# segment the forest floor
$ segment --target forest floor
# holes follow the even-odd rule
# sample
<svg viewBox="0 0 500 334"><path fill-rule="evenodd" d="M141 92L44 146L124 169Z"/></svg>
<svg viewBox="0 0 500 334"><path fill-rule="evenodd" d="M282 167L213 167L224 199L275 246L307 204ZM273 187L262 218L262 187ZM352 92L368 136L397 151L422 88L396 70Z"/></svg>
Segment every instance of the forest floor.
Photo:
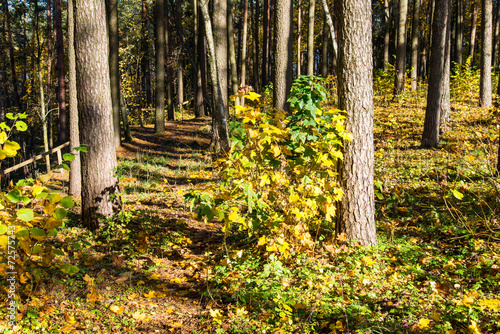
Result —
<svg viewBox="0 0 500 334"><path fill-rule="evenodd" d="M25 285L17 324L21 333L372 333L494 333L500 331L500 212L500 182L493 172L498 144L498 125L493 111L472 107L472 102L454 102L451 130L443 135L440 149L423 150L418 148L424 117L425 100L411 94L394 103L378 94L375 120L377 220L379 247L369 248L341 243L336 245L324 243L321 250L309 257L298 256L289 261L266 255L236 232L226 240L218 222L201 222L194 219L182 195L216 179L208 150L210 142L210 119L169 122L165 134L155 135L152 127L132 129L134 140L118 150L119 165L118 169L123 203L121 220L110 220L103 228L92 234L79 226L77 209L56 239L65 249L68 260L79 268L78 273L68 276L54 269L53 276ZM0 331L7 328L0 308Z"/></svg>

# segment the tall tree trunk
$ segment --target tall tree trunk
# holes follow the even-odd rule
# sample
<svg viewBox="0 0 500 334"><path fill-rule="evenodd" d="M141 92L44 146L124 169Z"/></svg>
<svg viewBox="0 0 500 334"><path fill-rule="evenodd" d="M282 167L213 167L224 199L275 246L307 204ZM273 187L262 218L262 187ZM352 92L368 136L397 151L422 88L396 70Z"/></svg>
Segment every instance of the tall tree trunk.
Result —
<svg viewBox="0 0 500 334"><path fill-rule="evenodd" d="M156 0L155 7L155 48L156 53L155 57L156 63L156 95L155 118L155 133L161 133L165 131L165 53L166 49L165 44L165 30L164 32L165 24L164 20L165 14L165 5L164 0Z"/></svg>
<svg viewBox="0 0 500 334"><path fill-rule="evenodd" d="M200 18L199 23L199 47L198 54L199 64L201 72L201 82L203 94L204 111L204 115L207 116L210 114L210 104L208 101L209 97L208 93L207 74L207 44L205 35L205 31L204 20Z"/></svg>
<svg viewBox="0 0 500 334"><path fill-rule="evenodd" d="M231 87L231 95L236 95L238 92L238 77L236 57L235 46L234 33L233 10L233 4L232 0L227 0L227 38L228 44L230 69ZM237 99L236 104L239 104L239 99Z"/></svg>
<svg viewBox="0 0 500 334"><path fill-rule="evenodd" d="M328 48L329 44L328 33L328 26L326 17L326 13L323 14L325 14L323 22L322 41L322 57L321 76L324 78L328 77Z"/></svg>
<svg viewBox="0 0 500 334"><path fill-rule="evenodd" d="M481 49L480 92L479 103L481 107L492 107L492 80L491 76L492 52L492 6L492 0L482 0L482 20L481 33L482 45Z"/></svg>
<svg viewBox="0 0 500 334"><path fill-rule="evenodd" d="M338 48L337 43L335 32L335 25L332 19L328 5L327 0L322 0L322 3L323 9L325 13L325 17L329 28L332 41L333 55L334 61L334 63L337 57L337 52Z"/></svg>
<svg viewBox="0 0 500 334"><path fill-rule="evenodd" d="M59 144L67 143L68 139L68 123L66 107L66 99L65 76L64 49L62 23L61 0L55 0L54 5L54 15L56 38L56 54L58 77L58 83L57 96L59 111L58 134L58 140Z"/></svg>
<svg viewBox="0 0 500 334"><path fill-rule="evenodd" d="M230 149L229 142L229 136L227 124L226 112L222 92L221 83L218 77L222 72L218 70L218 59L216 56L212 27L208 11L208 7L207 0L200 0L200 8L202 12L206 34L208 54L208 61L210 68L210 73L212 84L212 97L214 101L212 111L212 144L214 148L223 154L227 153ZM214 14L216 13L220 16L214 16L214 22L216 22L215 17L225 18L225 13L221 14L214 10ZM227 57L226 59L225 65L227 68ZM220 1L225 3L225 0Z"/></svg>
<svg viewBox="0 0 500 334"><path fill-rule="evenodd" d="M253 54L253 88L258 92L260 87L259 82L259 61L258 63L259 58L258 56L260 51L259 48L259 26L260 28L259 21L259 1L256 1L254 5L254 1L250 1L250 5L254 7L253 24L253 35L252 39L253 45L252 44Z"/></svg>
<svg viewBox="0 0 500 334"><path fill-rule="evenodd" d="M307 71L307 75L314 75L314 29L315 7L315 0L309 0L308 24L308 36L307 45L308 49L307 54L307 60L308 64Z"/></svg>
<svg viewBox="0 0 500 334"><path fill-rule="evenodd" d="M395 97L399 95L404 92L404 81L406 69L406 25L408 5L408 0L399 0L399 15L398 26L397 39L396 62L395 70L394 95Z"/></svg>
<svg viewBox="0 0 500 334"><path fill-rule="evenodd" d="M118 20L118 0L106 0L107 13L108 19L109 45L109 53L110 81L112 104L113 126L113 134L114 132L113 141L115 147L119 147L121 143L120 114L121 110L120 87L119 53L119 43Z"/></svg>
<svg viewBox="0 0 500 334"><path fill-rule="evenodd" d="M200 52L202 52L200 49L200 43L204 43L203 42L200 37L200 28L198 10L198 0L193 0L194 31L194 44L195 57L196 61L194 65L194 82L195 90L194 88L195 97L194 95L195 115L196 118L204 116L205 112L204 103L204 98L202 84L202 73L201 68L202 66L201 61L202 63Z"/></svg>
<svg viewBox="0 0 500 334"><path fill-rule="evenodd" d="M87 145L88 152L82 155L82 217L83 225L90 229L96 229L99 225L100 217L111 217L115 211L114 202L118 198L114 195L117 191L118 181L113 175L113 170L117 167L115 147L113 141L112 118L112 112L108 58L108 41L104 2L97 0L76 0L77 6L75 44L79 109L80 131L80 137L82 145Z"/></svg>
<svg viewBox="0 0 500 334"><path fill-rule="evenodd" d="M248 22L248 0L244 0L243 20L242 37L242 42L241 73L241 79L240 86L245 88L246 84L246 74L247 70L246 66L247 60L247 44ZM244 105L244 101L242 98L242 105Z"/></svg>
<svg viewBox="0 0 500 334"><path fill-rule="evenodd" d="M166 54L166 58L167 62L166 71L167 80L166 84L167 104L167 118L170 122L175 120L175 113L173 99L173 80L167 78L173 78L172 59L173 39L170 33L171 28L169 19L169 15L167 15L167 9L165 6L165 11L166 19L164 19L165 26L164 29L165 36Z"/></svg>
<svg viewBox="0 0 500 334"><path fill-rule="evenodd" d="M144 103L145 106L148 107L152 104L151 89L151 80L149 58L149 52L148 37L149 39L148 27L147 6L148 0L142 0L141 23L141 45L142 59L141 63L142 81L142 88L144 93L143 98L145 98Z"/></svg>
<svg viewBox="0 0 500 334"><path fill-rule="evenodd" d="M227 7L227 0L214 0L213 22L218 23L214 25L214 38L215 52L217 67L218 79L222 96L223 109L227 118L228 108L228 36ZM206 20L204 25L207 25ZM208 31L207 33L207 40L208 38Z"/></svg>
<svg viewBox="0 0 500 334"><path fill-rule="evenodd" d="M462 65L463 61L463 45L464 23L464 4L463 0L457 0L457 14L456 25L455 48L455 60L454 60L457 64Z"/></svg>
<svg viewBox="0 0 500 334"><path fill-rule="evenodd" d="M498 54L500 31L500 3L497 3L497 11L495 19L495 27L493 41L492 62L492 66L495 73L498 69L498 58L497 54Z"/></svg>
<svg viewBox="0 0 500 334"><path fill-rule="evenodd" d="M441 118L440 131L441 134L446 132L451 129L450 121L451 117L450 85L450 81L451 53L451 18L452 16L451 5L450 3L448 16L446 42L444 63L443 76L443 83L441 98L441 109L440 114Z"/></svg>
<svg viewBox="0 0 500 334"><path fill-rule="evenodd" d="M16 67L14 48L13 39L12 37L11 18L8 6L8 0L3 0L3 9L7 25L7 41L9 50L9 54L11 70L11 77L13 89L13 93L14 105L16 107L20 110L20 100L18 90Z"/></svg>
<svg viewBox="0 0 500 334"><path fill-rule="evenodd" d="M68 43L69 87L69 134L70 146L72 149L80 146L79 131L78 108L76 73L75 42L74 2L74 0L68 0ZM69 195L76 197L81 197L81 165L80 152L75 150L71 152L75 155L75 159L70 164L69 187Z"/></svg>
<svg viewBox="0 0 500 334"><path fill-rule="evenodd" d="M384 37L383 58L383 70L386 71L387 69L387 65L389 62L389 47L390 41L391 21L391 11L390 4L389 0L384 0L384 17L383 15L384 21Z"/></svg>
<svg viewBox="0 0 500 334"><path fill-rule="evenodd" d="M47 53L48 57L47 64L47 113L48 111L47 120L49 147L51 150L53 147L53 133L52 129L53 119L53 113L51 112L53 104L52 103L52 99L53 86L52 79L53 59L54 37L55 35L53 27L52 10L52 0L47 0L46 13L47 11Z"/></svg>
<svg viewBox="0 0 500 334"><path fill-rule="evenodd" d="M42 131L44 147L44 151L47 152L49 149L49 141L48 137L47 118L48 114L47 112L43 87L43 79L42 70L39 66L38 74L39 74L40 97L40 114L42 125ZM46 154L45 160L47 173L51 172L50 156Z"/></svg>
<svg viewBox="0 0 500 334"><path fill-rule="evenodd" d="M302 58L301 44L302 24L302 4L301 0L298 0L298 16L297 20L298 24L297 49L297 76L301 76Z"/></svg>
<svg viewBox="0 0 500 334"><path fill-rule="evenodd" d="M446 47L448 31L449 0L444 0L440 1L436 1L432 29L432 35L429 72L427 105L426 110L423 133L421 143L421 148L437 147L439 143L439 139L440 115L443 101L442 97L445 77L444 75L445 69Z"/></svg>
<svg viewBox="0 0 500 334"><path fill-rule="evenodd" d="M182 111L184 100L184 79L183 72L184 68L183 67L183 63L182 54L180 54L179 57L177 64L177 101L178 111Z"/></svg>
<svg viewBox="0 0 500 334"><path fill-rule="evenodd" d="M470 47L469 51L470 65L471 67L474 66L474 55L476 36L477 23L478 13L478 1L481 1L479 0L472 0L472 4L473 8L472 11L471 28Z"/></svg>
<svg viewBox="0 0 500 334"><path fill-rule="evenodd" d="M270 43L270 0L264 0L263 7L263 48L262 67L261 76L262 74L261 82L262 88L266 86L269 82L268 81L269 76L268 71L268 63L270 60L268 57L269 53Z"/></svg>
<svg viewBox="0 0 500 334"><path fill-rule="evenodd" d="M339 60L338 67L339 108L347 111L346 120L346 129L353 134L353 141L345 143L343 160L340 172L340 180L344 193L341 203L336 228L338 234L345 233L349 239L357 239L364 245L377 245L375 218L374 187L374 160L373 123L374 111L373 107L372 66L372 43L371 28L372 16L370 2L362 0L341 0L338 9Z"/></svg>
<svg viewBox="0 0 500 334"><path fill-rule="evenodd" d="M287 98L291 88L293 79L292 75L293 53L293 9L292 0L275 0L274 16L274 66L273 93L273 107L279 110L289 111L289 104Z"/></svg>
<svg viewBox="0 0 500 334"><path fill-rule="evenodd" d="M421 0L414 0L413 14L412 31L412 39L411 62L411 90L414 91L417 89L418 64L419 46L419 36L420 32L419 28L420 20L420 4Z"/></svg>

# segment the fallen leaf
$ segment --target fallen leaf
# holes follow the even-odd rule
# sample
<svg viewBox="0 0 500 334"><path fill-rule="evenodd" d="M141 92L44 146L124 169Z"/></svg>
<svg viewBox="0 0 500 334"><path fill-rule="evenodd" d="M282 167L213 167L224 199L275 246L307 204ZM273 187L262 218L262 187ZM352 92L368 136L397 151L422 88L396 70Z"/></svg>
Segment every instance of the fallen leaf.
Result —
<svg viewBox="0 0 500 334"><path fill-rule="evenodd" d="M120 315L124 312L125 308L124 307L120 307L116 305L112 305L110 308L110 309L113 313L120 314Z"/></svg>

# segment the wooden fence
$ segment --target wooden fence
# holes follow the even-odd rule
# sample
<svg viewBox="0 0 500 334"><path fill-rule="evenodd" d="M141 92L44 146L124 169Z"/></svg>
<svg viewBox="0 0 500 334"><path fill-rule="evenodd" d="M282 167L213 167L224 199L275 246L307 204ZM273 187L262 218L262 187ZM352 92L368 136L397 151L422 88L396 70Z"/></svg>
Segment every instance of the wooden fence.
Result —
<svg viewBox="0 0 500 334"><path fill-rule="evenodd" d="M8 168L4 170L0 171L0 176L9 174L9 173L36 161L37 160L41 159L54 153L57 153L57 156L58 164L60 164L64 161L62 159L62 155L61 151L64 147L69 146L69 142L67 142L63 144L50 150L39 155L37 155L29 159L14 166Z"/></svg>

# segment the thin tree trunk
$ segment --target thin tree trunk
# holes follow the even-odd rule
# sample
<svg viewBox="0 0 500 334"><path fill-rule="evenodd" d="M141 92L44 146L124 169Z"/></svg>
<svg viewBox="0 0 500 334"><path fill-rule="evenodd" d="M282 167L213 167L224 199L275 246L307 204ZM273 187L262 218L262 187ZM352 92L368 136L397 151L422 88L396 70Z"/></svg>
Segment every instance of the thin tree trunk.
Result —
<svg viewBox="0 0 500 334"><path fill-rule="evenodd" d="M141 25L141 45L142 59L141 63L142 81L142 88L144 93L143 98L145 98L144 103L145 106L148 107L152 104L151 84L151 80L149 58L149 50L148 39L149 37L147 25L148 25L147 8L148 0L142 0Z"/></svg>
<svg viewBox="0 0 500 334"><path fill-rule="evenodd" d="M390 39L391 21L391 16L390 5L389 0L384 0L384 27L385 25L384 34L384 38L383 59L383 70L386 71L387 69L387 65L389 62L389 49Z"/></svg>
<svg viewBox="0 0 500 334"><path fill-rule="evenodd" d="M456 27L455 50L455 62L461 66L463 62L463 46L464 24L464 9L463 0L457 0L457 14Z"/></svg>
<svg viewBox="0 0 500 334"><path fill-rule="evenodd" d="M302 24L302 4L301 0L298 0L298 16L297 20L298 24L297 51L297 76L301 76L302 58L301 44Z"/></svg>
<svg viewBox="0 0 500 334"><path fill-rule="evenodd" d="M244 0L243 20L242 35L242 50L241 65L242 63L241 70L241 81L240 86L245 88L246 84L246 75L247 67L246 69L247 57L247 44L248 22L248 0ZM242 99L240 104L244 105L244 99Z"/></svg>
<svg viewBox="0 0 500 334"><path fill-rule="evenodd" d="M331 16L327 1L328 0L322 0L322 4L325 15L329 28L331 36L332 42L333 52L334 60L337 56L337 52L338 48L336 39L335 30L335 26Z"/></svg>
<svg viewBox="0 0 500 334"><path fill-rule="evenodd" d="M493 41L492 62L492 66L495 73L498 69L498 60L497 62L498 57L497 54L498 52L500 32L500 3L497 3L497 11L495 19L495 27Z"/></svg>
<svg viewBox="0 0 500 334"><path fill-rule="evenodd" d="M155 48L156 53L155 57L156 63L156 95L155 118L155 133L161 133L165 131L165 50L165 21L164 23L165 13L164 11L165 7L164 0L156 0L155 7Z"/></svg>
<svg viewBox="0 0 500 334"><path fill-rule="evenodd" d="M75 0L68 0L68 49L69 71L69 136L71 150L72 149L80 146L79 134L78 105L77 93L76 72L75 43L74 1ZM81 197L81 166L80 151L73 150L72 152L76 158L70 163L69 188L69 195L76 197Z"/></svg>
<svg viewBox="0 0 500 334"><path fill-rule="evenodd" d="M328 33L328 26L326 16L326 12L324 18L323 22L322 41L322 57L321 76L324 78L328 77L328 48L329 44Z"/></svg>
<svg viewBox="0 0 500 334"><path fill-rule="evenodd" d="M249 5L254 6L253 25L253 35L252 39L253 45L253 88L258 92L260 87L259 82L259 61L258 63L259 58L258 56L260 51L259 48L259 1L251 1Z"/></svg>
<svg viewBox="0 0 500 334"><path fill-rule="evenodd" d="M8 6L8 0L3 0L3 9L6 20L7 26L7 39L9 51L10 64L11 68L11 77L13 89L13 94L14 104L20 111L20 100L18 90L17 80L16 67L14 48L12 33L11 22L11 18Z"/></svg>
<svg viewBox="0 0 500 334"><path fill-rule="evenodd" d="M374 118L372 76L372 34L372 23L371 3L364 0L341 0L338 7L339 61L338 67L339 108L347 111L345 123L347 131L352 133L354 139L350 142L345 142L343 159L340 171L340 180L344 193L341 203L336 228L337 234L344 233L351 240L356 239L364 245L377 245L375 221L373 119Z"/></svg>
<svg viewBox="0 0 500 334"><path fill-rule="evenodd" d="M173 39L170 33L171 28L169 18L167 7L165 7L165 11L166 19L164 20L165 26L164 31L165 35L166 55L167 64L166 69L166 74L167 78L166 83L167 105L167 118L170 122L175 120L175 113L173 99L174 94L173 93L174 88L172 78L174 77L173 73L172 64L172 51L174 47Z"/></svg>
<svg viewBox="0 0 500 334"><path fill-rule="evenodd" d="M47 152L49 149L49 144L47 124L47 112L46 108L44 92L43 87L43 77L41 68L39 68L39 75L40 97L40 114L42 125L42 130L44 147L44 151ZM45 158L47 173L51 171L50 161L50 157L48 154Z"/></svg>
<svg viewBox="0 0 500 334"><path fill-rule="evenodd" d="M474 66L474 55L476 36L477 23L478 13L478 1L481 1L479 0L472 0L473 2L472 7L473 5L471 24L471 28L470 47L469 51L470 65L471 67Z"/></svg>
<svg viewBox="0 0 500 334"><path fill-rule="evenodd" d="M183 62L182 58L178 59L177 68L177 101L178 111L182 111L184 100L184 89ZM180 54L179 57L183 57Z"/></svg>
<svg viewBox="0 0 500 334"><path fill-rule="evenodd" d="M227 0L227 38L228 44L230 69L231 87L231 91L230 89L232 95L236 95L238 92L238 77L236 57L235 46L234 33L233 10L233 4L232 0ZM239 99L237 99L235 104L240 104Z"/></svg>
<svg viewBox="0 0 500 334"><path fill-rule="evenodd" d="M314 75L314 29L315 7L315 0L309 0L308 23L308 33L307 48L308 46L307 55L307 75Z"/></svg>
<svg viewBox="0 0 500 334"><path fill-rule="evenodd" d="M108 19L109 43L109 52L110 80L112 104L113 126L113 131L114 133L113 140L115 147L119 147L121 143L120 116L121 103L120 94L120 81L119 58L119 44L118 21L118 0L106 0Z"/></svg>
<svg viewBox="0 0 500 334"><path fill-rule="evenodd" d="M219 58L216 59L216 55L214 43L214 37L212 31L212 27L208 11L208 7L207 0L200 0L200 8L203 16L207 42L208 56L208 61L210 68L210 73L212 84L212 97L214 101L214 106L212 116L212 145L223 154L227 153L230 149L226 113L222 92L221 83L218 77L222 72L218 70L218 64ZM219 8L213 12L218 14L217 17L225 18L225 13L217 13L221 9ZM225 66L227 67L227 60L226 58ZM224 0L220 2L226 2Z"/></svg>
<svg viewBox="0 0 500 334"><path fill-rule="evenodd" d="M399 0L399 15L398 26L397 39L396 62L395 70L396 72L395 76L394 89L394 98L404 92L404 81L406 69L406 28L407 10L408 0Z"/></svg>
<svg viewBox="0 0 500 334"><path fill-rule="evenodd" d="M224 113L225 111L227 118L228 108L228 35L227 9L227 0L215 0L214 2L213 21L218 23L214 25L213 38L214 36L216 62L217 66L218 80L220 87ZM207 23L205 20L205 24L207 27ZM207 33L207 40L208 38L208 31Z"/></svg>
<svg viewBox="0 0 500 334"><path fill-rule="evenodd" d="M449 0L436 1L432 29L432 35L430 61L429 72L427 105L426 110L423 133L421 143L421 148L437 147L439 143L439 131L443 99L442 99L445 76L444 77L445 65L446 45L447 41L449 6Z"/></svg>
<svg viewBox="0 0 500 334"><path fill-rule="evenodd" d="M492 80L491 76L492 42L492 0L482 0L482 15L481 38L482 40L481 55L480 92L479 103L481 107L492 107Z"/></svg>
<svg viewBox="0 0 500 334"><path fill-rule="evenodd" d="M263 48L262 67L261 76L262 74L261 82L263 88L268 84L269 73L268 75L268 62L270 61L268 58L270 43L269 39L270 35L270 0L264 0L263 9Z"/></svg>
<svg viewBox="0 0 500 334"><path fill-rule="evenodd" d="M208 93L207 74L207 44L205 34L205 28L203 18L202 20L200 16L199 25L199 35L200 33L199 42L199 47L198 56L201 73L201 82L203 94L204 111L204 115L207 116L210 114L210 104L208 101L209 97Z"/></svg>
<svg viewBox="0 0 500 334"><path fill-rule="evenodd" d="M411 71L411 90L414 91L417 89L417 78L419 47L419 36L420 32L419 28L420 20L419 21L420 15L420 4L421 0L414 0L413 16L412 29L412 36Z"/></svg>
<svg viewBox="0 0 500 334"><path fill-rule="evenodd" d="M451 129L450 121L451 117L450 85L450 78L451 56L451 19L452 13L450 4L449 8L446 37L446 42L444 63L443 76L443 83L441 99L441 106L440 117L441 115L440 133L443 134Z"/></svg>
<svg viewBox="0 0 500 334"><path fill-rule="evenodd" d="M52 79L53 59L54 37L55 35L53 27L52 8L52 0L47 0L46 13L47 11L47 53L48 57L47 64L47 109L48 110L47 121L49 144L49 148L52 149L53 147L53 136L52 125L53 123L52 118L53 113L51 111L53 106L51 96L52 98L53 86Z"/></svg>
<svg viewBox="0 0 500 334"><path fill-rule="evenodd" d="M56 54L58 77L58 83L57 96L59 111L58 134L58 140L59 144L67 143L68 139L68 123L66 107L66 99L65 76L64 49L62 23L61 0L55 0L54 5L54 15L56 38Z"/></svg>
<svg viewBox="0 0 500 334"><path fill-rule="evenodd" d="M279 110L289 111L289 104L287 98L291 88L293 79L292 75L293 53L293 9L292 0L275 0L274 16L274 68L273 91L273 107Z"/></svg>
<svg viewBox="0 0 500 334"><path fill-rule="evenodd" d="M201 37L200 32L200 27L198 11L198 0L193 0L194 31L194 47L196 63L194 65L194 73L195 81L194 79L195 93L194 101L195 109L195 116L196 118L204 116L205 112L204 103L204 95L203 95L201 63L202 61L200 55L200 45L204 41L200 41Z"/></svg>
<svg viewBox="0 0 500 334"><path fill-rule="evenodd" d="M99 225L101 218L113 216L116 208L118 181L113 175L113 170L117 167L115 146L113 142L112 117L112 110L108 56L108 40L104 2L99 0L76 0L77 9L75 42L79 112L80 138L82 144L87 146L87 153L82 154L82 221L84 226L90 229L96 229Z"/></svg>

